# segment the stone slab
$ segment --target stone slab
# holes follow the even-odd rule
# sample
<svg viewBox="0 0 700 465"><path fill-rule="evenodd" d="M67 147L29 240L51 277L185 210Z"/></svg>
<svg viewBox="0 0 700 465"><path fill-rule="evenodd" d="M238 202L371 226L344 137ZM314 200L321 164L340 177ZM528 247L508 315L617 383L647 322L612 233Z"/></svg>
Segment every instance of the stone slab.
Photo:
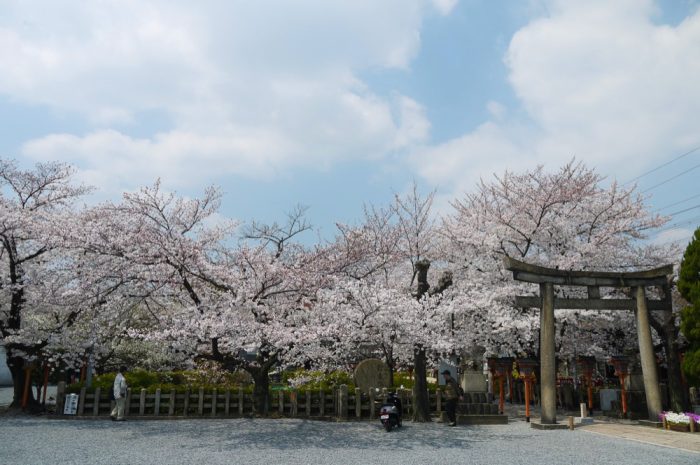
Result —
<svg viewBox="0 0 700 465"><path fill-rule="evenodd" d="M531 423L531 428L535 429L544 430L557 430L568 429L568 424L566 423L544 424L537 420L531 420L530 425Z"/></svg>
<svg viewBox="0 0 700 465"><path fill-rule="evenodd" d="M638 423L639 425L644 426L656 428L661 428L663 427L663 423L659 421L643 420L639 420Z"/></svg>

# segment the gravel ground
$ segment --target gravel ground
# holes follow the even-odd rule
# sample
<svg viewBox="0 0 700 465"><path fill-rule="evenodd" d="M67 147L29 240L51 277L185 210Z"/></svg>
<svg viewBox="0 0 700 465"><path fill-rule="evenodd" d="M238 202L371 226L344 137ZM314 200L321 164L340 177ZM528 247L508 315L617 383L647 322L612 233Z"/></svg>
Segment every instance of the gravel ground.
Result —
<svg viewBox="0 0 700 465"><path fill-rule="evenodd" d="M637 465L666 463L678 465L699 463L698 454L601 436L580 431L538 431L521 421L512 421L509 425L448 428L441 423L415 424L406 421L403 428L387 433L382 430L379 422L353 422L339 423L290 419L176 420L111 422L107 420L54 420L41 417L16 417L0 416L0 463L19 465L67 464L73 465L166 464L208 465L229 464L263 465L278 464L367 464L402 465L440 463L452 465L507 464L592 464Z"/></svg>

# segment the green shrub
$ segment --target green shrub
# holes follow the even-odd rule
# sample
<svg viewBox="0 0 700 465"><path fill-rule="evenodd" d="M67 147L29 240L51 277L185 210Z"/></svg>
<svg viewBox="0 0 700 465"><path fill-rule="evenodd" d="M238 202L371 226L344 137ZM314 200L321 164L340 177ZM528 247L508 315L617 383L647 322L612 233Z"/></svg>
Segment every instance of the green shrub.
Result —
<svg viewBox="0 0 700 465"><path fill-rule="evenodd" d="M239 386L252 391L250 377L245 373L238 372L230 373L226 372L214 374L210 372L194 371L160 372L151 372L143 370L126 371L125 376L128 386L134 391L145 389L150 393L154 393L158 388L163 392L174 390L179 393L189 390L193 391L203 387L207 390L237 390ZM101 375L95 376L89 392L93 392L98 387L104 392L112 388L116 373L108 373ZM68 393L77 393L85 386L84 382L72 383L67 388Z"/></svg>
<svg viewBox="0 0 700 465"><path fill-rule="evenodd" d="M292 371L282 372L282 383L292 388L299 390L322 390L327 391L336 389L341 385L347 385L350 390L355 388L354 382L350 374L344 371L334 371L327 373L302 369L298 369Z"/></svg>

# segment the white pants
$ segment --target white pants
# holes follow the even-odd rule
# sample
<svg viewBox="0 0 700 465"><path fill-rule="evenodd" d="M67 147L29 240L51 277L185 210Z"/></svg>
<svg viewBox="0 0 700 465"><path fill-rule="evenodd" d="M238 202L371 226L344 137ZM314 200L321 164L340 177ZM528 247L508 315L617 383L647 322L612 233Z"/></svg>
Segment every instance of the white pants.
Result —
<svg viewBox="0 0 700 465"><path fill-rule="evenodd" d="M115 405L111 413L111 417L115 417L119 420L125 419L124 418L124 413L125 409L126 399L125 397L122 397L115 400Z"/></svg>

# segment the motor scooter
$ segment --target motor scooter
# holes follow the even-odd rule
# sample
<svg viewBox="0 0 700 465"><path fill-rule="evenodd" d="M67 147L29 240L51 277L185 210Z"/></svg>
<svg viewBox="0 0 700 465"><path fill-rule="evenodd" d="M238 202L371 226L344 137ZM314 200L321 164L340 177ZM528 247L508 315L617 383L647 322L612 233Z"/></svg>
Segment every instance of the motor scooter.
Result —
<svg viewBox="0 0 700 465"><path fill-rule="evenodd" d="M395 393L389 393L385 402L380 406L380 420L382 424L387 432L391 431L395 427L401 427L402 423L402 406L401 401Z"/></svg>

